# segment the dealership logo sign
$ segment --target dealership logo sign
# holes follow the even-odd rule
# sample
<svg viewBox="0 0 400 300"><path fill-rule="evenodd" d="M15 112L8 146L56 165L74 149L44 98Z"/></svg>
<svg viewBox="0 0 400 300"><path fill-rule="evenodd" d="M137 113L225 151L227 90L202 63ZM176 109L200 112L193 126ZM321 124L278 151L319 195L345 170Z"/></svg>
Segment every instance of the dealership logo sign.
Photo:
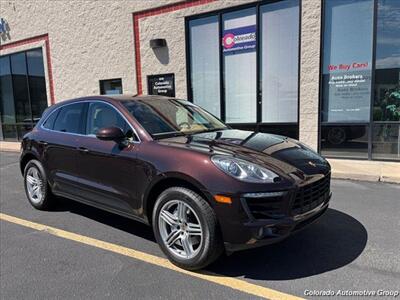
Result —
<svg viewBox="0 0 400 300"><path fill-rule="evenodd" d="M223 48L223 53L230 53L235 54L239 52L247 51L251 51L255 50L256 46L256 28L255 24L250 26L230 29L224 30L222 42Z"/></svg>

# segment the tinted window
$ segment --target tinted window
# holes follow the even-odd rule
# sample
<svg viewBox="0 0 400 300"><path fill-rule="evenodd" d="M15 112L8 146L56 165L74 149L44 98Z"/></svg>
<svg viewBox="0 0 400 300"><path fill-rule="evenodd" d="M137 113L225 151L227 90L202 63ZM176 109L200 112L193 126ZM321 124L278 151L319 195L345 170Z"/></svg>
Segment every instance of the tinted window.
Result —
<svg viewBox="0 0 400 300"><path fill-rule="evenodd" d="M213 116L199 107L187 101L171 99L152 99L144 100L128 101L124 101L123 103L128 110L149 133L155 137L159 137L167 134L203 132L227 128L224 124Z"/></svg>
<svg viewBox="0 0 400 300"><path fill-rule="evenodd" d="M375 89L374 100L374 108L373 115L374 121L400 121L400 87L399 83L400 73L400 20L400 2L397 0L380 0L378 3L377 28L376 51Z"/></svg>
<svg viewBox="0 0 400 300"><path fill-rule="evenodd" d="M293 1L292 0L267 4L260 7L261 13L260 19L261 23L261 61L262 107L262 120L265 122L297 122L298 102L298 55L299 29L299 4L297 0Z"/></svg>
<svg viewBox="0 0 400 300"><path fill-rule="evenodd" d="M133 131L129 125L117 110L109 105L100 102L96 102L90 104L88 112L87 124L86 129L86 134L91 135L95 135L98 130L102 128L109 127L118 127L122 129L125 134L129 137L134 137Z"/></svg>
<svg viewBox="0 0 400 300"><path fill-rule="evenodd" d="M82 133L82 116L84 108L85 103L77 103L62 107L56 119L54 126L54 130L59 131L71 133Z"/></svg>
<svg viewBox="0 0 400 300"><path fill-rule="evenodd" d="M47 129L53 129L55 120L59 112L59 110L55 110L57 111L51 113L50 115L43 124L42 126Z"/></svg>
<svg viewBox="0 0 400 300"><path fill-rule="evenodd" d="M220 75L219 70L219 33L218 16L213 16L205 18L190 21L190 47L191 55L190 59L191 67L192 93L193 101L215 115L220 117L220 88L219 79Z"/></svg>
<svg viewBox="0 0 400 300"><path fill-rule="evenodd" d="M16 122L27 123L31 123L32 121L31 109L30 105L28 85L26 76L27 72L26 67L26 58L25 53L19 53L11 55L11 66L13 82L14 101L16 117Z"/></svg>
<svg viewBox="0 0 400 300"><path fill-rule="evenodd" d="M0 113L1 117L0 136L0 140L16 140L21 139L24 134L32 129L34 125L40 118L47 105L46 85L44 68L42 51L40 48L0 57Z"/></svg>
<svg viewBox="0 0 400 300"><path fill-rule="evenodd" d="M256 102L257 89L256 86L256 56L256 10L254 7L249 9L223 14L223 52L223 66L225 91L226 117L226 122L231 123L247 123L256 122ZM246 38L246 42L234 43L235 38Z"/></svg>
<svg viewBox="0 0 400 300"><path fill-rule="evenodd" d="M122 80L120 79L111 79L109 80L101 80L100 83L100 94L102 95L107 94L105 95L112 94L122 94Z"/></svg>
<svg viewBox="0 0 400 300"><path fill-rule="evenodd" d="M325 5L324 45L323 58L323 94L322 121L331 123L336 122L368 122L370 118L371 78L372 48L373 18L373 0L326 0Z"/></svg>
<svg viewBox="0 0 400 300"><path fill-rule="evenodd" d="M29 50L31 51L26 52L27 63L28 69L28 77L30 94L31 108L33 120L35 121L41 117L42 113L47 107L47 102L46 85L44 67L43 62L42 49Z"/></svg>

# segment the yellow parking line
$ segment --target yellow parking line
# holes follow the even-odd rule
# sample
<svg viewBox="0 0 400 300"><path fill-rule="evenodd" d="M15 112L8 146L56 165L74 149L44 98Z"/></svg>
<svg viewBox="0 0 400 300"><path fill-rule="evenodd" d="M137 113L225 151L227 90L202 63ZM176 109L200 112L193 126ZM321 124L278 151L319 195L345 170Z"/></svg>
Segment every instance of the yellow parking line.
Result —
<svg viewBox="0 0 400 300"><path fill-rule="evenodd" d="M218 274L204 271L196 272L188 271L175 266L166 259L125 247L77 234L49 226L14 217L6 214L0 213L0 220L9 222L37 230L46 232L53 235L84 244L126 256L148 263L198 278L224 286L249 294L260 297L270 299L286 299L288 300L303 299L298 297L271 289L246 282L246 281L234 278L222 276Z"/></svg>

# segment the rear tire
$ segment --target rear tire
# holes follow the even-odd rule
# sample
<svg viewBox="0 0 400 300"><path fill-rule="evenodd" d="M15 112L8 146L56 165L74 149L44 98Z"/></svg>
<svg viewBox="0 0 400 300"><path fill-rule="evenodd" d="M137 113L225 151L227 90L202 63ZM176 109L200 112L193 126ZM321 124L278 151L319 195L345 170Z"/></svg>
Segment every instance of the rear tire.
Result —
<svg viewBox="0 0 400 300"><path fill-rule="evenodd" d="M190 270L195 270L202 269L216 260L223 253L223 245L219 229L216 215L211 207L201 196L189 189L181 187L171 187L162 192L158 198L154 207L152 220L153 228L156 239L162 250L172 263L182 268Z"/></svg>
<svg viewBox="0 0 400 300"><path fill-rule="evenodd" d="M31 205L37 209L42 210L48 209L52 205L54 201L54 197L51 191L47 180L47 176L41 163L37 160L30 160L26 165L24 171L24 184L26 195Z"/></svg>

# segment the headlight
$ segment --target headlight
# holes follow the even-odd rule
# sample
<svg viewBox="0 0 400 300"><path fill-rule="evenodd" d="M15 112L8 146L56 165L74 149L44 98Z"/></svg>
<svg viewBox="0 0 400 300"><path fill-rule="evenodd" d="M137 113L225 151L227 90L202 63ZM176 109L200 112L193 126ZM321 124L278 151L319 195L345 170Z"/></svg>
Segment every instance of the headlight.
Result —
<svg viewBox="0 0 400 300"><path fill-rule="evenodd" d="M239 180L247 182L258 183L270 183L275 181L279 176L273 172L267 169L241 159L218 155L211 157L212 162L221 170L227 174Z"/></svg>

